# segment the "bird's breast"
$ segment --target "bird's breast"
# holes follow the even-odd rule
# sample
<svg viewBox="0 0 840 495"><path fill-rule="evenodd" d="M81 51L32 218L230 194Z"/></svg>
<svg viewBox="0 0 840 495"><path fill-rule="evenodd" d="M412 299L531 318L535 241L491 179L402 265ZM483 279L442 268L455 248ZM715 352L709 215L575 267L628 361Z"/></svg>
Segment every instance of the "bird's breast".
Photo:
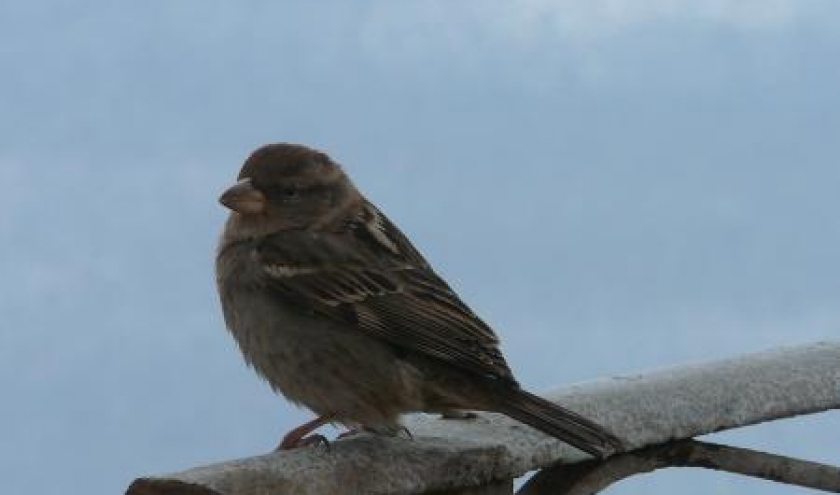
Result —
<svg viewBox="0 0 840 495"><path fill-rule="evenodd" d="M393 423L401 412L422 410L425 378L420 371L400 358L391 346L346 324L323 317L284 299L262 283L248 251L233 252L229 249L222 252L217 261L217 281L226 324L237 342L247 362L279 392L292 401L306 406L319 414L336 414L350 422L369 425Z"/></svg>

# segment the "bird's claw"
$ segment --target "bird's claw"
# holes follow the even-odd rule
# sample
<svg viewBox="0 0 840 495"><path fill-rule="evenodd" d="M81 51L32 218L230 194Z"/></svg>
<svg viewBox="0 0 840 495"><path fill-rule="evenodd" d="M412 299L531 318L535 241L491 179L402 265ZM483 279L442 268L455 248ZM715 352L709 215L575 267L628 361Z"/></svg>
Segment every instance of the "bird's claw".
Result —
<svg viewBox="0 0 840 495"><path fill-rule="evenodd" d="M450 420L448 419L463 420L474 419L478 417L476 413L471 411L455 410L448 410L441 413L441 419Z"/></svg>
<svg viewBox="0 0 840 495"><path fill-rule="evenodd" d="M313 434L308 436L297 438L285 438L275 450L277 451L290 450L312 446L323 446L328 452L330 449L330 442L324 435L318 434Z"/></svg>
<svg viewBox="0 0 840 495"><path fill-rule="evenodd" d="M339 440L354 436L364 431L364 430L357 428L351 428L337 436L336 439Z"/></svg>
<svg viewBox="0 0 840 495"><path fill-rule="evenodd" d="M403 434L407 440L414 440L414 436L413 435L407 427L403 426L402 426L400 430L398 431L397 435Z"/></svg>

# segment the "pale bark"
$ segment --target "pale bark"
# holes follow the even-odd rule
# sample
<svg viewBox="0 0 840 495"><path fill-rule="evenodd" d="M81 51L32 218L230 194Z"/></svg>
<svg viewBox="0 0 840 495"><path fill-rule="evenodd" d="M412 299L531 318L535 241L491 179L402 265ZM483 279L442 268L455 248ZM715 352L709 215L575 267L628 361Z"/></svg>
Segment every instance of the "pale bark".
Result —
<svg viewBox="0 0 840 495"><path fill-rule="evenodd" d="M129 490L129 495L192 494L250 495L259 494L415 494L503 483L527 472L560 462L571 464L590 459L586 454L498 414L481 414L474 420L443 420L423 415L407 417L406 424L415 439L360 436L334 442L329 450L315 447L248 458L137 480ZM547 397L606 426L636 449L770 420L840 408L840 342L792 347L731 359L585 383L551 393Z"/></svg>

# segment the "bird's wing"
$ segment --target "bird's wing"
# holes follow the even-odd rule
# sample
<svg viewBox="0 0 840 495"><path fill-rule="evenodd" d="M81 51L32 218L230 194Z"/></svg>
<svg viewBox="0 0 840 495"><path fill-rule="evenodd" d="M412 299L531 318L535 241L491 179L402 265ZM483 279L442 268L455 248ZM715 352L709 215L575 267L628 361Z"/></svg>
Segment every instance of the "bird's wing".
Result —
<svg viewBox="0 0 840 495"><path fill-rule="evenodd" d="M262 242L257 251L270 287L279 296L329 318L337 320L401 349L434 358L474 373L514 382L513 376L498 348L498 340L494 332L465 305L454 292L433 270L407 239L383 214L367 203L359 215L330 232L288 231L269 236Z"/></svg>

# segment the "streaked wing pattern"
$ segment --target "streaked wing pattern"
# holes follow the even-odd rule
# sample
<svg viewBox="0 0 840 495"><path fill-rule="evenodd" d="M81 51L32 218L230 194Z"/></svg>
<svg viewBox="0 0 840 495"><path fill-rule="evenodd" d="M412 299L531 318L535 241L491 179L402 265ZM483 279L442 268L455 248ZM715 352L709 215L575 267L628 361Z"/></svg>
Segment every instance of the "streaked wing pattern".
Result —
<svg viewBox="0 0 840 495"><path fill-rule="evenodd" d="M281 296L386 341L399 348L424 354L477 374L513 381L513 377L498 348L498 340L493 331L468 308L442 279L435 274L419 253L390 221L370 205L366 205L359 216L334 232L286 231L269 236L257 249L271 288Z"/></svg>

